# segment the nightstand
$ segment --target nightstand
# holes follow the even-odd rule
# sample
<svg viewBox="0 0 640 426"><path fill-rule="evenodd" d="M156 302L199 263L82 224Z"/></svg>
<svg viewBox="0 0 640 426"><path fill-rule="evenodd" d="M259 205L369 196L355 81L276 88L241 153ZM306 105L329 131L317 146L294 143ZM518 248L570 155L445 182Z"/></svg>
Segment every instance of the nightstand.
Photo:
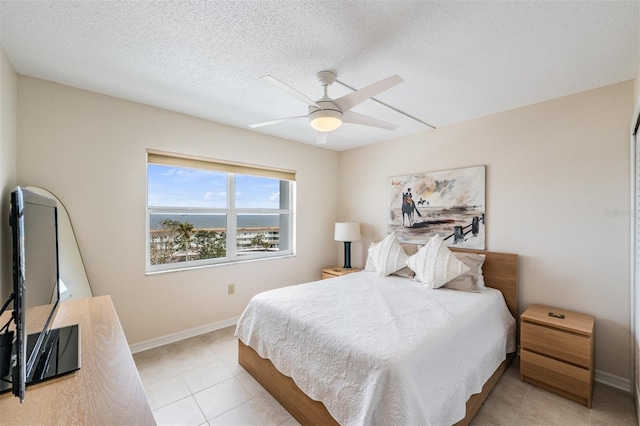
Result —
<svg viewBox="0 0 640 426"><path fill-rule="evenodd" d="M531 305L520 317L521 362L520 367L522 380L572 399L591 408L592 403L594 372L594 333L595 317L541 305Z"/></svg>
<svg viewBox="0 0 640 426"><path fill-rule="evenodd" d="M322 279L334 278L340 276L345 275L356 272L363 271L359 268L345 269L341 267L333 267L331 268L326 268L322 270Z"/></svg>

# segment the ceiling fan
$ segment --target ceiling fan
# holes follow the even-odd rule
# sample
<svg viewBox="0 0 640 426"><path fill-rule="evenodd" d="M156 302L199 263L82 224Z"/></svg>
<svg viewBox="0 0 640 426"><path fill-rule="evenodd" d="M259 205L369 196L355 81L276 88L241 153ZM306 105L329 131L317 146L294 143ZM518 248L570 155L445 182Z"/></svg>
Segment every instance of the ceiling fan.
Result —
<svg viewBox="0 0 640 426"><path fill-rule="evenodd" d="M283 118L249 125L251 129L303 118L308 118L310 124L317 132L317 144L326 143L327 133L339 129L343 123L358 124L392 130L396 129L397 125L352 111L352 108L386 90L404 81L401 77L394 75L336 99L331 99L327 93L327 88L337 80L334 72L325 70L317 73L316 78L323 87L325 95L320 99L315 101L288 85L269 75L260 78L308 105L308 111L307 115Z"/></svg>

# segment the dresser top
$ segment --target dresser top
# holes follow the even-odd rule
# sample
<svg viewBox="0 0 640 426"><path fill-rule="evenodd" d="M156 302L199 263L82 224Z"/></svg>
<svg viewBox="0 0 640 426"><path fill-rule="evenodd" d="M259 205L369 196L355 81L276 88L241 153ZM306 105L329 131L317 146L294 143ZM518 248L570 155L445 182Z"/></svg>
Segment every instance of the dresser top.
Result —
<svg viewBox="0 0 640 426"><path fill-rule="evenodd" d="M8 392L0 396L0 415L3 425L47 424L56 425L72 424L113 425L154 425L155 421L146 394L110 296L101 296L92 298L75 299L61 302L53 322L52 329L74 324L80 324L80 339L81 369L63 377L31 385L27 389L23 405Z"/></svg>
<svg viewBox="0 0 640 426"><path fill-rule="evenodd" d="M578 313L568 310L535 304L530 306L521 316L522 321L560 329L588 336L592 335L594 329L595 319L593 316ZM564 315L564 319L559 317ZM554 315L549 315L550 312Z"/></svg>

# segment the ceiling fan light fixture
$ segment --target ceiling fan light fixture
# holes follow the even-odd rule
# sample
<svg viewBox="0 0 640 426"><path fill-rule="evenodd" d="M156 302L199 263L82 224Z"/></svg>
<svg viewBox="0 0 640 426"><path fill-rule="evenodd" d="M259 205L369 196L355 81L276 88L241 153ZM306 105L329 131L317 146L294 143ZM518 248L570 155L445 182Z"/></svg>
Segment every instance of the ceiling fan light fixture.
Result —
<svg viewBox="0 0 640 426"><path fill-rule="evenodd" d="M315 101L290 86L271 76L265 76L261 78L308 105L308 113L306 117L310 125L316 132L316 143L321 144L326 142L328 133L339 129L343 123L356 124L385 129L394 130L397 126L388 122L354 112L352 108L369 99L379 102L374 96L402 82L402 78L395 75L369 85L361 89L357 90L338 82L354 91L334 100L328 96L328 87L336 81L336 72L325 70L317 73L316 78L323 88L324 96ZM260 123L250 124L249 128L256 128L304 118L305 116L283 118ZM402 114L407 115L401 111L382 103L384 105Z"/></svg>
<svg viewBox="0 0 640 426"><path fill-rule="evenodd" d="M330 132L336 130L341 127L342 123L342 113L337 111L329 110L319 110L309 115L309 120L311 127L318 131L323 132Z"/></svg>
<svg viewBox="0 0 640 426"><path fill-rule="evenodd" d="M337 129L342 126L342 122L339 118L331 117L319 117L311 121L311 125L315 130L325 132L329 132L333 131Z"/></svg>

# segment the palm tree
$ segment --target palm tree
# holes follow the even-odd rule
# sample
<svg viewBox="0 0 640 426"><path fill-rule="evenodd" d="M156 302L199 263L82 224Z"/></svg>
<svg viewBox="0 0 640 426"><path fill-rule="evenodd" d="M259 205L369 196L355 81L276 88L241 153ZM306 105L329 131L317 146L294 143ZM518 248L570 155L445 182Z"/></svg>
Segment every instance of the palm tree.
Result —
<svg viewBox="0 0 640 426"><path fill-rule="evenodd" d="M185 261L188 261L189 251L191 240L193 239L194 229L194 225L188 222L180 222L170 219L166 219L161 222L161 226L165 229L169 230L175 234L175 243L178 249L184 250L185 254Z"/></svg>
<svg viewBox="0 0 640 426"><path fill-rule="evenodd" d="M189 250L191 241L193 237L194 231L194 227L192 223L186 222L182 223L178 222L175 230L177 234L177 242L179 247L185 251L185 261L188 261Z"/></svg>

